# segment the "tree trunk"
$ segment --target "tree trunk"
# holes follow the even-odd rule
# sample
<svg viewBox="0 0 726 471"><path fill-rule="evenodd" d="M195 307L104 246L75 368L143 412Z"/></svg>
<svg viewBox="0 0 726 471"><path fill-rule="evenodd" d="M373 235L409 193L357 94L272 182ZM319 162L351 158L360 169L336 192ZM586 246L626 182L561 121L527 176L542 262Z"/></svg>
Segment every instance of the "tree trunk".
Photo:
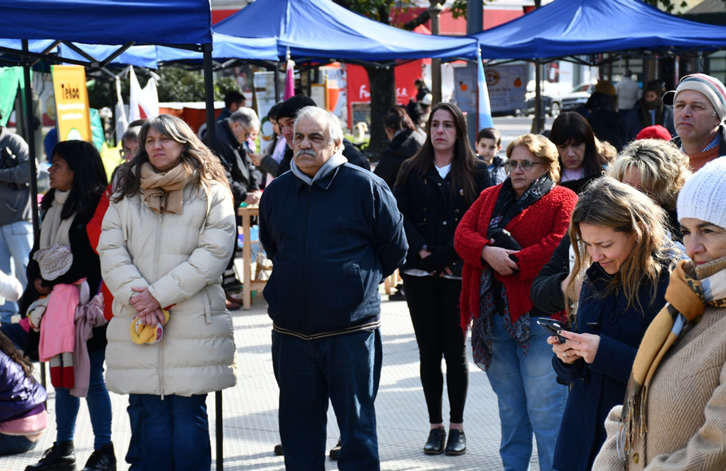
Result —
<svg viewBox="0 0 726 471"><path fill-rule="evenodd" d="M369 78L371 94L370 133L370 141L367 151L368 157L374 161L378 161L381 151L385 149L387 137L385 133L384 122L386 116L390 108L396 104L395 76L393 67L385 67L365 66Z"/></svg>

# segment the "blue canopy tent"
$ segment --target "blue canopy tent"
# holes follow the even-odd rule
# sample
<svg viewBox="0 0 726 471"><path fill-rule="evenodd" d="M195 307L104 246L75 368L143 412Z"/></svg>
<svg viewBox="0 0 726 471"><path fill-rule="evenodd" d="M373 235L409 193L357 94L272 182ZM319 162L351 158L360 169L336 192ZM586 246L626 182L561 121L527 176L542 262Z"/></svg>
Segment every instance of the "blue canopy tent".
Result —
<svg viewBox="0 0 726 471"><path fill-rule="evenodd" d="M483 58L536 60L560 58L607 52L624 52L638 50L691 51L695 50L712 51L726 47L726 27L704 24L683 19L666 13L639 0L556 0L549 4L507 23L471 36L479 41Z"/></svg>
<svg viewBox="0 0 726 471"><path fill-rule="evenodd" d="M120 45L111 49L109 55L99 60L101 66L111 62L130 47L139 44L169 46L202 53L205 73L205 91L207 103L207 121L211 139L214 139L214 111L213 106L211 10L209 0L83 0L8 0L3 3L0 18L0 38L22 40L20 49L0 49L0 54L19 57L24 68L25 96L26 108L31 102L30 66L46 56L62 41L104 45ZM217 391L216 397L217 449L217 469L223 468L221 391ZM41 52L30 52L29 40L52 40ZM36 174L34 144L32 138L29 143L31 158L31 174ZM36 205L32 205L36 238L38 233L38 214ZM36 199L37 185L35 179L31 178L31 198ZM28 112L28 128L33 129L32 115Z"/></svg>
<svg viewBox="0 0 726 471"><path fill-rule="evenodd" d="M279 58L285 58L288 50L291 56L298 59L305 58L354 62L380 62L424 58L455 58L460 57L472 59L476 57L476 41L463 37L430 36L401 30L364 17L336 4L330 0L257 0L238 12L215 25L214 32L242 38L276 38Z"/></svg>

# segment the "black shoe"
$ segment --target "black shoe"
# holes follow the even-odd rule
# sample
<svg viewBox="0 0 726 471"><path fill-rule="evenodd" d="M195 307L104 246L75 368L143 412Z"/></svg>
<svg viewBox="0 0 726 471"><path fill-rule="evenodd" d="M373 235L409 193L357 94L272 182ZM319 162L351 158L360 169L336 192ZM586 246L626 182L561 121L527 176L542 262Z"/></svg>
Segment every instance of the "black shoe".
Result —
<svg viewBox="0 0 726 471"><path fill-rule="evenodd" d="M451 429L449 433L449 437L448 441L446 445L445 454L448 455L460 455L465 454L466 450L466 439L464 431L456 429Z"/></svg>
<svg viewBox="0 0 726 471"><path fill-rule="evenodd" d="M424 447L424 453L428 455L435 455L440 454L444 452L445 443L446 439L446 431L442 426L441 428L433 429L430 432L426 443Z"/></svg>
<svg viewBox="0 0 726 471"><path fill-rule="evenodd" d="M331 448L329 452L329 456L331 460L337 460L339 456L340 451L342 444L341 439L340 437L335 447Z"/></svg>
<svg viewBox="0 0 726 471"><path fill-rule="evenodd" d="M38 463L26 467L24 471L76 471L76 464L73 443L72 441L65 441L63 442L55 442L51 448L47 449Z"/></svg>
<svg viewBox="0 0 726 471"><path fill-rule="evenodd" d="M94 451L89 458L86 463L82 471L115 471L117 462L116 461L113 444L111 443L105 445L99 449Z"/></svg>
<svg viewBox="0 0 726 471"><path fill-rule="evenodd" d="M283 448L281 444L277 444L274 448L274 452L275 456L284 456Z"/></svg>

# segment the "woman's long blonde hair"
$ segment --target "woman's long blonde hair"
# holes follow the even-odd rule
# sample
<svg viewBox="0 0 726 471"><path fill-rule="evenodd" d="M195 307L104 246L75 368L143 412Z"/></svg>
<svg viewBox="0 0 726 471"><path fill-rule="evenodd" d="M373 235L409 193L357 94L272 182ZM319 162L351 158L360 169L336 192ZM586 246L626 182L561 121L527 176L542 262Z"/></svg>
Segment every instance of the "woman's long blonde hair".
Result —
<svg viewBox="0 0 726 471"><path fill-rule="evenodd" d="M666 218L664 210L644 194L627 185L620 182L611 177L605 176L594 181L583 191L571 216L569 236L576 259L571 273L579 273L592 264L592 259L579 243L582 239L580 228L582 223L611 228L615 231L634 236L634 246L632 251L600 295L606 296L622 288L628 303L628 308L636 306L641 310L645 304L638 294L641 286L647 282L652 288L652 292L647 302L650 307L654 301L659 278L664 267L673 264L677 261L665 228ZM567 309L569 315L569 303L579 301L575 296L576 276L571 276L566 289Z"/></svg>

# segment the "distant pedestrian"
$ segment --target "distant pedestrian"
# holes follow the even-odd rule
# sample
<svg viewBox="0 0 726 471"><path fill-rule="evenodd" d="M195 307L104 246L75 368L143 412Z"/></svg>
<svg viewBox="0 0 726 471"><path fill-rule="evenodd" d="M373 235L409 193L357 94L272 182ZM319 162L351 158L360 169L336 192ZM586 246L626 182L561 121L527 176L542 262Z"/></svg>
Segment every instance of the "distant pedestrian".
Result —
<svg viewBox="0 0 726 471"><path fill-rule="evenodd" d="M638 83L632 79L633 74L630 69L626 69L622 78L615 87L618 99L618 104L617 109L622 113L631 110L635 105L639 97L639 93L640 91Z"/></svg>

